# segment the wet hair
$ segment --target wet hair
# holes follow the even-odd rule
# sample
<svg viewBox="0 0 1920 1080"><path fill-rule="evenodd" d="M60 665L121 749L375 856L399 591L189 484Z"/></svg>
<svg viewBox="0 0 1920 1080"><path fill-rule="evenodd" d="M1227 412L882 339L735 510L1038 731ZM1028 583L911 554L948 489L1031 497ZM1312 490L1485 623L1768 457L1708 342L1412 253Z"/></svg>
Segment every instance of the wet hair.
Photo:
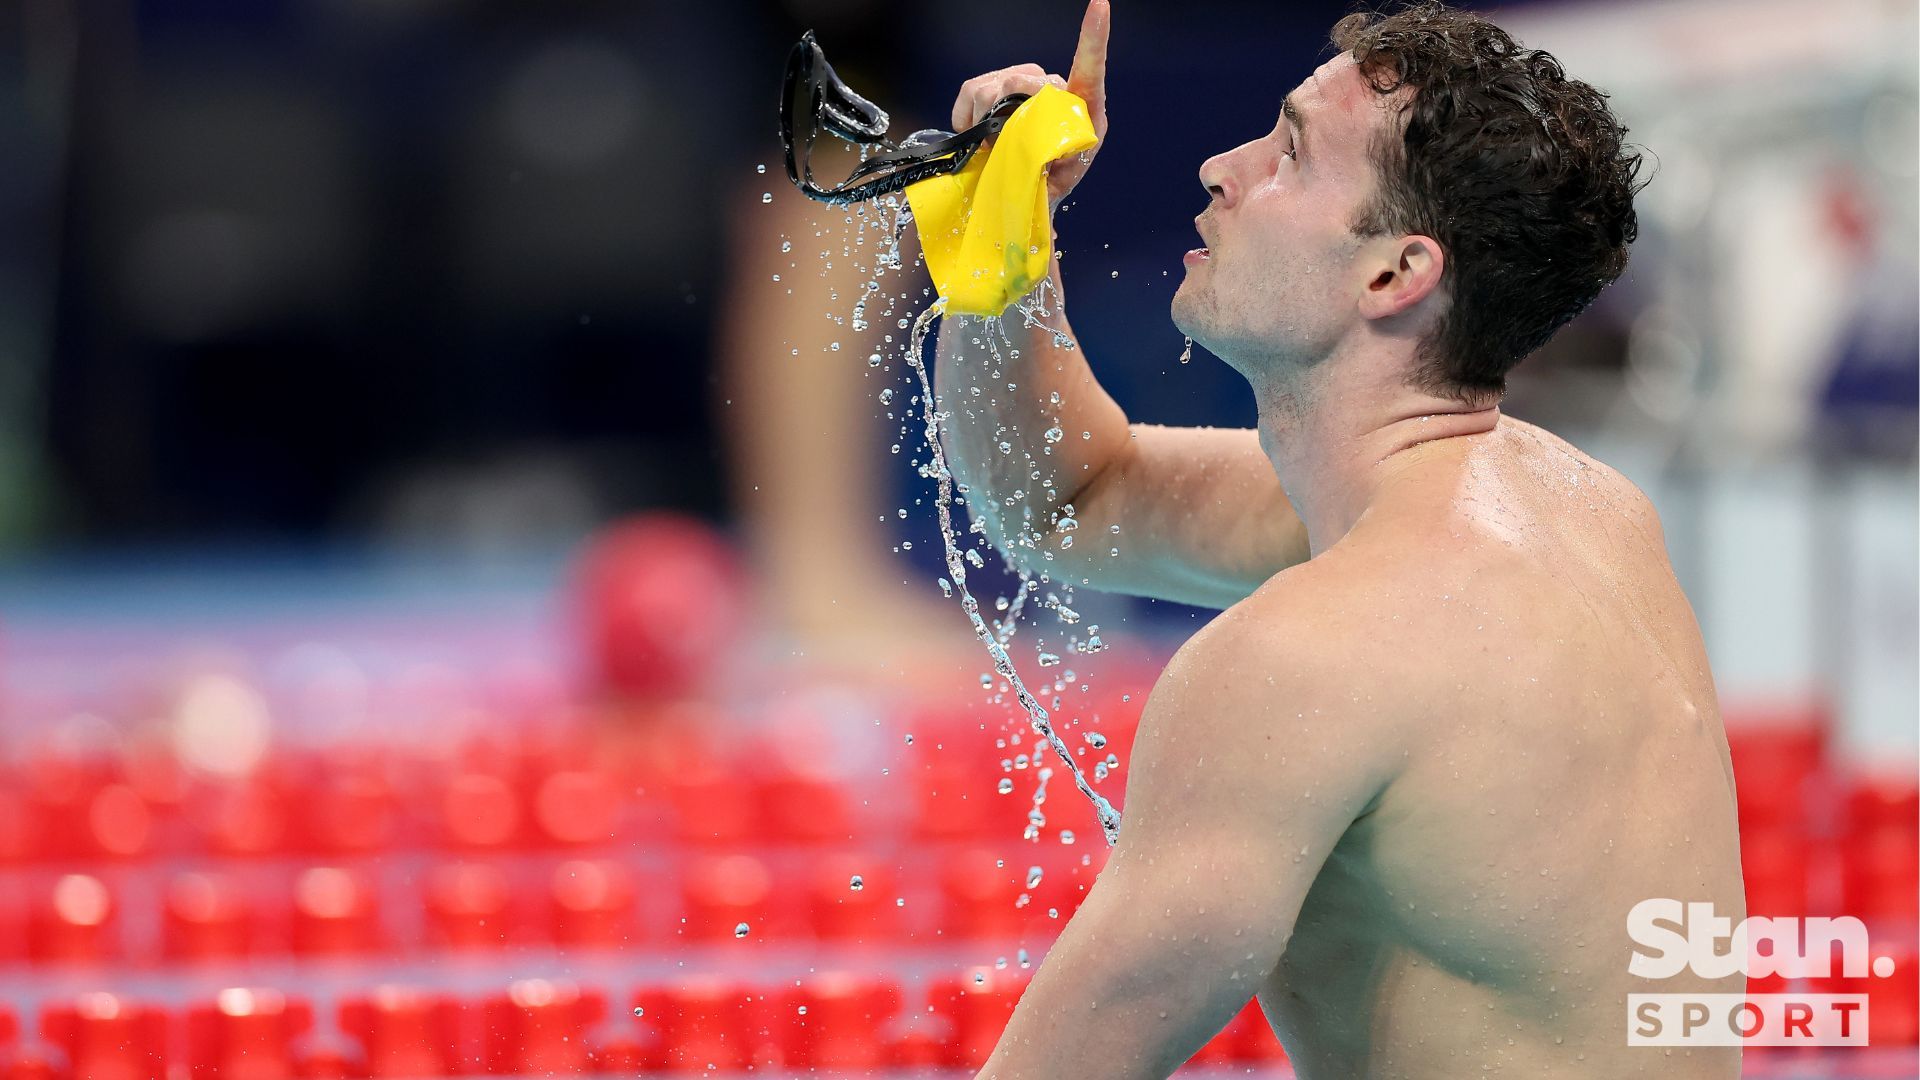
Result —
<svg viewBox="0 0 1920 1080"><path fill-rule="evenodd" d="M1420 234L1436 239L1445 254L1442 282L1452 301L1420 346L1414 382L1421 388L1472 405L1491 404L1504 392L1506 373L1588 305L1623 272L1638 226L1632 198L1646 183L1637 179L1642 158L1622 145L1626 130L1608 108L1606 93L1565 75L1558 61L1546 52L1522 48L1505 32L1478 14L1419 1L1388 14L1355 12L1332 27L1332 44L1353 56L1369 85L1383 97L1405 92L1396 117L1369 146L1380 189L1352 224L1359 236Z"/></svg>

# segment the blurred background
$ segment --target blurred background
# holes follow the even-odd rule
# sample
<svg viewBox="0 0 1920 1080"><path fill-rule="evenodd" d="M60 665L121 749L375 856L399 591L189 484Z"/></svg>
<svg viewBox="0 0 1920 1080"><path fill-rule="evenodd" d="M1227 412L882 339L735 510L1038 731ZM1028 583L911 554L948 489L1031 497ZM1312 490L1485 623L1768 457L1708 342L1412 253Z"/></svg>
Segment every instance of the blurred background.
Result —
<svg viewBox="0 0 1920 1080"><path fill-rule="evenodd" d="M872 0L506 3L495 0L24 0L0 9L0 878L0 1076L304 1076L962 1068L993 1040L1026 975L1101 864L1100 831L1062 776L1052 782L944 582L904 329L929 300L912 257L872 286L886 235L879 213L825 212L786 185L774 121L786 49L811 27L846 81L893 112L896 132L943 125L964 78L1027 60L1065 70L1082 10L1077 0L903 6ZM1499 7L1502 25L1610 93L1653 173L1627 275L1515 375L1507 407L1621 469L1652 496L1706 636L1736 753L1751 911L1861 915L1903 974L1872 985L1872 1053L1751 1053L1753 1076L1914 1076L1920 723L1916 429L1920 381L1915 4L1885 0L1559 0ZM1074 325L1102 381L1137 421L1250 425L1254 412L1239 377L1183 343L1166 314L1204 197L1199 162L1268 129L1279 97L1324 57L1343 3L1116 3L1108 145L1058 225ZM1050 589L1028 592L1014 656L1109 795L1123 791L1129 726L1162 661L1210 612ZM1249 1012L1194 1067L1287 1074ZM1023 592L987 552L970 584L990 610Z"/></svg>

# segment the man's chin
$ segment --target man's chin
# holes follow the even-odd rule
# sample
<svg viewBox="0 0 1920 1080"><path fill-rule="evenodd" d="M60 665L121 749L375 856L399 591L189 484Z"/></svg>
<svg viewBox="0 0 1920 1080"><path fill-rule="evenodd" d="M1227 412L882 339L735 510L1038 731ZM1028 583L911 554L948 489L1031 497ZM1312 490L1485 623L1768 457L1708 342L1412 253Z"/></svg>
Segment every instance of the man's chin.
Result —
<svg viewBox="0 0 1920 1080"><path fill-rule="evenodd" d="M1187 285L1183 282L1174 295L1170 304L1170 315L1175 327L1186 337L1204 346L1203 334L1197 314L1193 309L1194 303Z"/></svg>

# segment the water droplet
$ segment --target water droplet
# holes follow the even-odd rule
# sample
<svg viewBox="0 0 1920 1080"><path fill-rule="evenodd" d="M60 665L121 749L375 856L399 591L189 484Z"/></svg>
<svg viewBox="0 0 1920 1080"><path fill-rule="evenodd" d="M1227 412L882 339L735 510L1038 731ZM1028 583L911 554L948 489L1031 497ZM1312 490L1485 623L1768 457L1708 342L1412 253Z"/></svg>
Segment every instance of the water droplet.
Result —
<svg viewBox="0 0 1920 1080"><path fill-rule="evenodd" d="M734 929L734 935L738 940L747 937L750 932L750 925L746 922L739 922Z"/></svg>
<svg viewBox="0 0 1920 1080"><path fill-rule="evenodd" d="M1075 834L1070 830L1062 830L1059 835L1060 843L1069 846L1075 843Z"/></svg>
<svg viewBox="0 0 1920 1080"><path fill-rule="evenodd" d="M644 1016L644 1007L640 1006L635 1006L632 1011L633 1016L637 1018Z"/></svg>
<svg viewBox="0 0 1920 1080"><path fill-rule="evenodd" d="M801 1016L807 1015L808 1009L806 1005L799 1005L796 1010L797 1014Z"/></svg>
<svg viewBox="0 0 1920 1080"><path fill-rule="evenodd" d="M1095 750L1104 749L1107 744L1107 737L1102 733L1096 731L1086 733L1084 737L1086 742Z"/></svg>
<svg viewBox="0 0 1920 1080"><path fill-rule="evenodd" d="M999 794L1003 795L1007 795L1012 793L1014 789L1014 783L1012 779L1008 778L1002 778L999 782L997 788Z"/></svg>
<svg viewBox="0 0 1920 1080"><path fill-rule="evenodd" d="M880 403L884 405L891 404L896 393L892 388L882 390L879 396Z"/></svg>
<svg viewBox="0 0 1920 1080"><path fill-rule="evenodd" d="M1057 655L1052 653L1042 652L1037 655L1036 659L1038 664L1043 667L1050 667L1055 666L1061 663L1061 658ZM1062 541L1064 546L1065 540Z"/></svg>
<svg viewBox="0 0 1920 1080"><path fill-rule="evenodd" d="M1057 425L1048 429L1044 433L1044 438L1049 443L1059 443L1064 437L1064 432L1062 428Z"/></svg>
<svg viewBox="0 0 1920 1080"><path fill-rule="evenodd" d="M1115 279L1119 276L1117 270L1110 272L1110 278Z"/></svg>
<svg viewBox="0 0 1920 1080"><path fill-rule="evenodd" d="M914 742L914 736L910 733L906 733L904 737L905 741L905 744L911 746Z"/></svg>
<svg viewBox="0 0 1920 1080"><path fill-rule="evenodd" d="M878 352L874 352L868 357L867 362L869 367L876 368L882 364L882 355Z"/></svg>
<svg viewBox="0 0 1920 1080"><path fill-rule="evenodd" d="M1017 961L1020 967L1024 969L1029 968L1031 963L1028 951L1023 948L1017 951Z"/></svg>
<svg viewBox="0 0 1920 1080"><path fill-rule="evenodd" d="M854 891L861 891L864 887L864 881L861 875L856 874L851 877L849 884L849 888Z"/></svg>
<svg viewBox="0 0 1920 1080"><path fill-rule="evenodd" d="M762 194L762 204L769 204L774 200L770 191Z"/></svg>
<svg viewBox="0 0 1920 1080"><path fill-rule="evenodd" d="M977 985L983 985L986 980L986 974L983 972L975 972L973 976L973 982Z"/></svg>
<svg viewBox="0 0 1920 1080"><path fill-rule="evenodd" d="M1026 888L1030 890L1036 888L1043 878L1043 868L1037 865L1029 866L1026 879Z"/></svg>
<svg viewBox="0 0 1920 1080"><path fill-rule="evenodd" d="M756 172L763 175L766 171L766 164L758 164L756 167Z"/></svg>

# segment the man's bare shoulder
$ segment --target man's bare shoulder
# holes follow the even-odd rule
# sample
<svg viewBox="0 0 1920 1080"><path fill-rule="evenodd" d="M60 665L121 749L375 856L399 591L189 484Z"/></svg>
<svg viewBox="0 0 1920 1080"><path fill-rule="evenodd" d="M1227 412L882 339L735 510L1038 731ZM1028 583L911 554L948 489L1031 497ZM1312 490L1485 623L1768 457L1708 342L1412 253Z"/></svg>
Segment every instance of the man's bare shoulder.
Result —
<svg viewBox="0 0 1920 1080"><path fill-rule="evenodd" d="M1586 498L1593 509L1600 509L1590 501L1595 498L1603 499L1606 510L1619 514L1627 523L1656 538L1663 536L1658 515L1651 501L1640 488L1614 467L1586 453L1547 429L1503 415L1499 424L1529 466L1556 480L1565 480L1564 495L1568 502Z"/></svg>
<svg viewBox="0 0 1920 1080"><path fill-rule="evenodd" d="M1251 792L1270 794L1275 785L1305 792L1343 790L1356 799L1353 809L1366 806L1404 766L1412 736L1404 693L1378 662L1354 608L1344 607L1338 580L1326 581L1325 568L1302 564L1284 572L1209 623L1185 643L1167 665L1146 704L1128 797L1144 776L1184 792L1183 798L1201 800ZM1293 803L1282 800L1265 805L1278 814ZM1241 775L1244 783L1223 781Z"/></svg>
<svg viewBox="0 0 1920 1080"><path fill-rule="evenodd" d="M1390 601L1391 575L1367 572L1359 552L1331 551L1277 574L1192 637L1168 666L1167 676L1185 683L1206 683L1220 687L1240 687L1255 709L1286 707L1293 717L1318 711L1329 718L1337 712L1353 723L1386 723L1400 712L1395 707L1401 695L1395 679L1385 675L1402 670L1410 625Z"/></svg>

